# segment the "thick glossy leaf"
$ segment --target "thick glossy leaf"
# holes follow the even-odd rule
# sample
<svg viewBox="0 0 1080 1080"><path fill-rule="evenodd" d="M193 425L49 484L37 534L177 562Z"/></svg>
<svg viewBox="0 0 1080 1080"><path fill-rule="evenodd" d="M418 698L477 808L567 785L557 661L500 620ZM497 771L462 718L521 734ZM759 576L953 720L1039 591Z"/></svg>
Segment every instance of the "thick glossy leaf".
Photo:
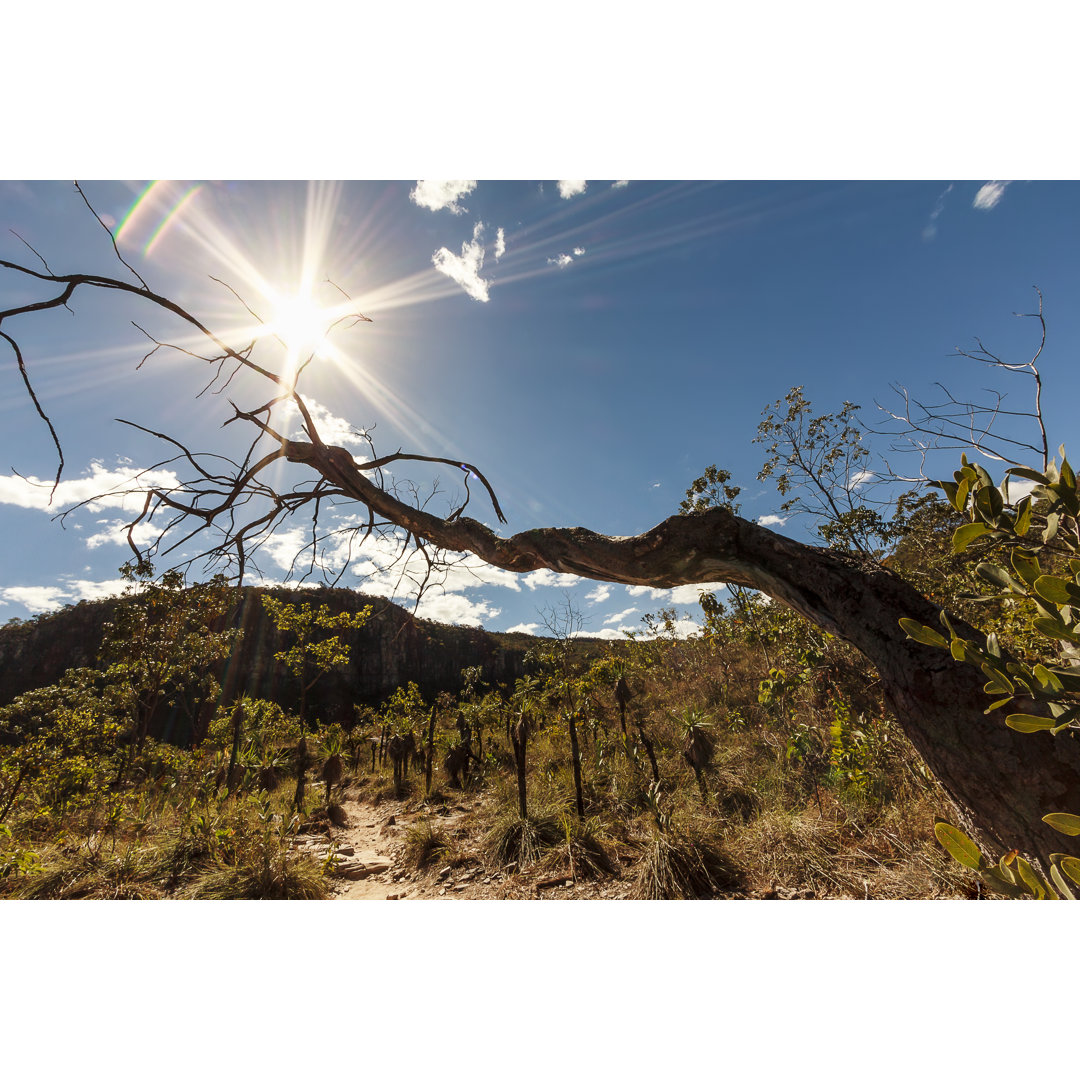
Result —
<svg viewBox="0 0 1080 1080"><path fill-rule="evenodd" d="M960 553L975 540L993 531L989 526L982 522L972 522L958 528L954 533L952 539L953 553Z"/></svg>
<svg viewBox="0 0 1080 1080"><path fill-rule="evenodd" d="M1060 515L1056 513L1046 515L1047 524L1043 531L1043 540L1044 544L1048 544L1052 542L1057 533L1060 522Z"/></svg>
<svg viewBox="0 0 1080 1080"><path fill-rule="evenodd" d="M979 870L985 867L986 861L976 845L964 834L953 826L945 822L938 822L933 829L938 840L954 859L971 869Z"/></svg>
<svg viewBox="0 0 1080 1080"><path fill-rule="evenodd" d="M1014 570L1020 579L1030 586L1043 574L1041 567L1037 558L1028 556L1019 551L1013 551L1010 558Z"/></svg>
<svg viewBox="0 0 1080 1080"><path fill-rule="evenodd" d="M1080 816L1069 813L1052 813L1044 816L1042 820L1058 831L1068 835L1080 835Z"/></svg>
<svg viewBox="0 0 1080 1080"><path fill-rule="evenodd" d="M1043 686L1059 692L1063 689L1062 683L1055 673L1044 665L1040 664L1036 664L1033 669L1033 673Z"/></svg>
<svg viewBox="0 0 1080 1080"><path fill-rule="evenodd" d="M901 618L898 622L909 638L924 644L940 648L948 648L948 642L943 636L934 630L908 618Z"/></svg>
<svg viewBox="0 0 1080 1080"><path fill-rule="evenodd" d="M1060 620L1046 617L1033 619L1033 625L1042 633L1047 636L1080 644L1080 635L1068 627Z"/></svg>
<svg viewBox="0 0 1080 1080"><path fill-rule="evenodd" d="M1005 718L1007 726L1019 732L1030 733L1051 729L1056 726L1056 721L1051 718L1041 717L1025 714L1011 714Z"/></svg>
<svg viewBox="0 0 1080 1080"><path fill-rule="evenodd" d="M988 663L984 663L980 667L989 680L984 688L986 693L1000 693L1013 694L1015 689L1013 685L1007 677Z"/></svg>
<svg viewBox="0 0 1080 1080"><path fill-rule="evenodd" d="M1019 583L1004 569L991 563L981 562L976 567L977 574L985 580L1004 590L1015 591L1022 591Z"/></svg>
<svg viewBox="0 0 1080 1080"><path fill-rule="evenodd" d="M990 525L998 526L1003 508L1003 500L1000 492L995 486L984 486L978 490L975 497L974 506L977 513Z"/></svg>
<svg viewBox="0 0 1080 1080"><path fill-rule="evenodd" d="M1044 485L1048 483L1048 476L1026 467L1012 467L1005 471L1008 476L1015 476Z"/></svg>
<svg viewBox="0 0 1080 1080"><path fill-rule="evenodd" d="M996 867L980 872L981 879L991 888L1012 898L1021 898L1029 895L1028 890L1023 886L1006 879Z"/></svg>
<svg viewBox="0 0 1080 1080"><path fill-rule="evenodd" d="M1045 883L1027 860L1020 857L1015 860L1019 876L1031 893L1037 899L1048 899L1048 891Z"/></svg>
<svg viewBox="0 0 1080 1080"><path fill-rule="evenodd" d="M1026 496L1018 505L1013 528L1016 535L1022 537L1026 535L1030 528L1031 522L1032 501L1031 496Z"/></svg>
<svg viewBox="0 0 1080 1080"><path fill-rule="evenodd" d="M1063 856L1060 861L1060 867L1063 872L1076 883L1080 884L1080 858L1069 856Z"/></svg>
<svg viewBox="0 0 1080 1080"><path fill-rule="evenodd" d="M1051 575L1043 575L1035 581L1033 588L1039 596L1053 604L1062 606L1080 603L1080 586L1064 578Z"/></svg>
<svg viewBox="0 0 1080 1080"><path fill-rule="evenodd" d="M1057 862L1051 865L1050 875L1054 886L1063 897L1074 901L1075 897Z"/></svg>

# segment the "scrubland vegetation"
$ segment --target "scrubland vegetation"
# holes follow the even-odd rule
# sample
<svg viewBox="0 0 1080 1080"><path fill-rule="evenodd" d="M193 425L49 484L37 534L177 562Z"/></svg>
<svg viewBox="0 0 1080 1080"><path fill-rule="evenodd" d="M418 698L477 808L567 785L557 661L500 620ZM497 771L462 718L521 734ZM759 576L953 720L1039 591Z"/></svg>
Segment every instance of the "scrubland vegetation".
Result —
<svg viewBox="0 0 1080 1080"><path fill-rule="evenodd" d="M406 837L406 856L417 870L461 861L464 845L509 874L561 873L580 880L617 879L640 898L765 896L888 898L979 895L981 886L934 838L935 818L950 819L949 802L885 708L873 670L860 653L779 605L737 588L726 603L704 595L702 633L680 639L673 611L658 611L633 640L611 644L580 637L573 607L549 614L554 636L537 640L524 677L505 687L484 685L479 669L463 670L461 691L426 702L411 683L377 707L356 708L349 728L286 712L274 702L245 699L223 705L190 747L159 742L148 734L154 709L186 702L193 713L219 692L213 668L239 631L214 629L229 590L220 582L185 590L176 578L150 585L131 570L132 592L112 626L98 668L69 671L57 685L25 694L0 712L0 892L11 898L320 898L331 893L325 863L294 852L291 839L336 819L344 796L370 802L397 800L421 813ZM892 567L927 581L956 608L973 607L959 596L973 581L972 565L949 542L959 515L942 499L905 500L893 521ZM296 643L279 661L306 687L342 658L334 623L309 606L275 604L275 618L294 627ZM471 806L469 846L443 832L438 811L449 795ZM1024 648L1030 625L996 619L1010 646Z"/></svg>

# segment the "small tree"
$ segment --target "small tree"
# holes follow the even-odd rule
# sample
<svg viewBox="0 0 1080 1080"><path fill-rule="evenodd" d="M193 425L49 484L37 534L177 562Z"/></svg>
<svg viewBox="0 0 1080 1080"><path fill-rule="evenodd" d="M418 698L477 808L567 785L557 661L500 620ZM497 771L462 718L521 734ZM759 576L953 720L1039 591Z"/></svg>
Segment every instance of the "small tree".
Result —
<svg viewBox="0 0 1080 1080"><path fill-rule="evenodd" d="M355 613L343 612L334 615L326 605L292 604L264 595L263 603L278 632L293 635L296 639L289 649L275 653L273 658L282 663L300 683L300 738L297 746L298 770L295 805L302 807L307 763L307 746L305 737L307 692L328 672L349 662L349 647L334 630L359 629L366 623L372 612L370 605Z"/></svg>

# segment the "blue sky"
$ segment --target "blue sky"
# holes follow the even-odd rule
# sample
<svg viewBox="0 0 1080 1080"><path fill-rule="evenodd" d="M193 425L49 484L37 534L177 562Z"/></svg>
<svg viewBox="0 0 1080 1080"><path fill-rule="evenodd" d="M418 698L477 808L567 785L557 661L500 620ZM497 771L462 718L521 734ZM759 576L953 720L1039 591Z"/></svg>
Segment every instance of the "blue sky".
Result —
<svg viewBox="0 0 1080 1080"><path fill-rule="evenodd" d="M173 297L223 333L241 332L250 319L210 274L227 282L266 319L296 292L328 307L342 299L323 279L339 285L374 322L335 332L301 384L329 431L360 455L355 429L371 430L381 453L397 449L469 460L490 477L514 532L542 525L580 525L621 536L642 531L676 510L687 486L712 462L732 471L746 517L769 520L781 502L772 483L756 481L764 450L752 442L762 409L798 384L819 411L859 402L869 423L897 381L925 397L939 378L952 388L986 385L987 372L952 354L978 337L1009 359L1024 360L1034 347L1036 326L1011 314L1033 310L1035 284L1044 292L1050 339L1043 360L1052 440L1070 441L1065 404L1077 391L1080 185L1067 182L940 181L866 182L412 181L351 183L150 181L84 183L83 190L117 237L121 253L155 290ZM164 341L184 337L176 324L107 295L79 292L70 307L4 324L21 343L38 394L61 434L67 462L58 506L89 495L163 456L153 440L113 421L128 418L207 450L233 447L224 396L194 397L204 383L198 361L161 352L135 371L147 347L132 318ZM61 528L41 492L9 471L43 481L55 472L54 452L9 357L3 406L0 518L8 554L0 571L0 618L21 617L112 590L127 550L119 530L126 508L110 504L73 513ZM541 610L571 599L590 632L615 637L661 606L675 606L692 630L697 589L642 591L542 573L521 578L470 563L423 599L420 615L495 629L542 629ZM70 182L0 182L0 258L40 266L12 229L59 271L130 277ZM372 549L357 555L341 583L389 595L395 583L383 566L393 551ZM264 554L266 581L281 581L302 539L286 530ZM0 280L0 306L49 294L9 275ZM266 338L257 346L267 364L286 362L278 343ZM236 385L238 404L262 402L262 387ZM803 539L805 522L793 519L773 527ZM495 524L475 500L469 511Z"/></svg>

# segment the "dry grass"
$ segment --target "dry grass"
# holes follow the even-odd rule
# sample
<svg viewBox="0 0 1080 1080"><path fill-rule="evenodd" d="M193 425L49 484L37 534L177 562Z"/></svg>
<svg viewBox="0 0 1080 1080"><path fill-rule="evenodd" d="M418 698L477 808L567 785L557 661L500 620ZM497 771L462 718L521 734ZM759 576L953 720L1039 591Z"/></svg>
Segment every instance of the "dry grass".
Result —
<svg viewBox="0 0 1080 1080"><path fill-rule="evenodd" d="M677 824L670 823L663 830L654 829L643 847L643 853L637 865L637 876L631 895L635 899L658 900L711 898L726 890L741 889L743 876L709 823L697 818L689 818Z"/></svg>

